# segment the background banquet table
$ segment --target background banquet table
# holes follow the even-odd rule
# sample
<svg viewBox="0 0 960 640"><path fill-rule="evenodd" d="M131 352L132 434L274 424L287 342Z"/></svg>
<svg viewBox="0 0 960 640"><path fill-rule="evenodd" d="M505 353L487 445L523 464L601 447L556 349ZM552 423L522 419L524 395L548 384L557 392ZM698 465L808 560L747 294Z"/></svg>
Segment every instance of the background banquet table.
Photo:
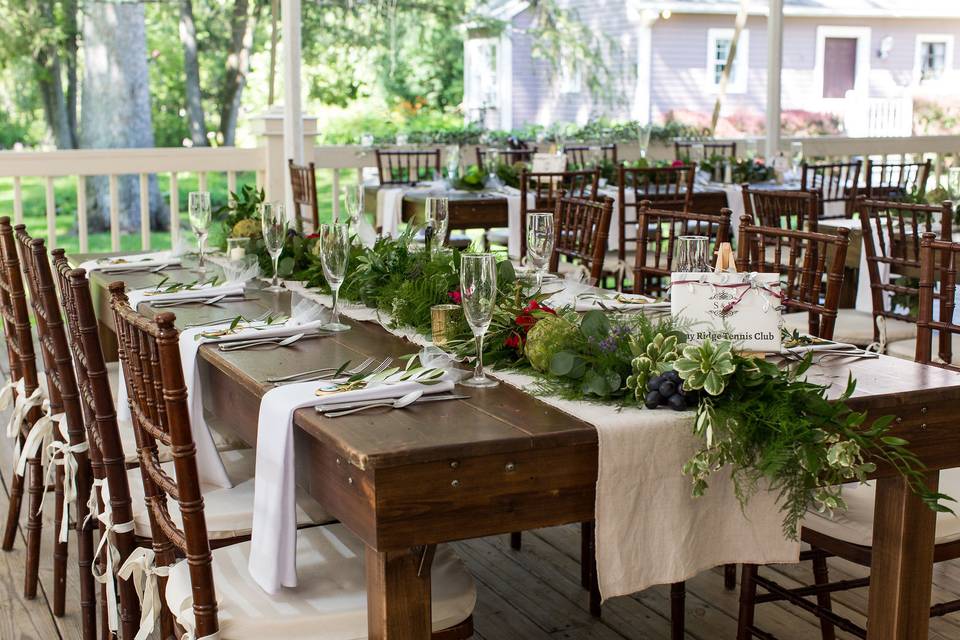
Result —
<svg viewBox="0 0 960 640"><path fill-rule="evenodd" d="M597 434L594 428L505 384L493 389L470 391L470 400L419 405L388 414L368 412L334 420L323 419L310 408L295 413L297 481L366 543L370 638L398 640L426 639L429 627L429 571L425 571L434 544L592 519L597 471ZM869 612L871 640L926 636L935 515L912 493L903 480L880 466ZM960 466L960 435L952 411L960 396L960 375L940 369L887 358L846 363L838 360L811 369L811 378L839 393L851 373L859 381L851 406L877 415L896 414L895 432L911 441L914 452L933 469ZM352 322L351 332L265 353L255 351L223 353L208 345L200 349L206 409L251 446L256 446L258 405L269 386L265 378L365 358L404 355L415 348L374 324ZM190 305L175 309L179 325L271 309L282 312L290 310L290 293L275 296L259 290L258 299L226 305ZM91 274L103 329L112 330L112 315L107 312L104 288L117 276ZM156 285L163 275L138 273L121 277L131 289ZM190 278L187 271L169 271L172 279ZM933 470L926 479L935 487L938 474Z"/></svg>

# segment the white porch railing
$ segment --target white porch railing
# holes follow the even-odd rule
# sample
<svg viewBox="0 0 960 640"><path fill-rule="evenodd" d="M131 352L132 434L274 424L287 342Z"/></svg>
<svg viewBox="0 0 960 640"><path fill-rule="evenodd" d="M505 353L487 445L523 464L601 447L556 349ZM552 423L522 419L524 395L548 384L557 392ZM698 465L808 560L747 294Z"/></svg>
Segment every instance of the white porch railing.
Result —
<svg viewBox="0 0 960 640"><path fill-rule="evenodd" d="M73 177L76 181L77 226L80 251L89 251L85 181L92 176L108 176L110 188L110 233L112 250L119 250L121 231L117 182L120 175L139 175L141 186L146 185L151 175L169 175L169 201L172 243L176 243L180 233L179 181L184 174L196 174L200 190L206 189L208 175L218 172L225 174L230 191L236 190L238 172L255 172L258 186L264 186L269 199L286 199L289 190L280 131L275 128L261 131L261 145L254 148L132 149L37 152L0 152L0 181L13 180L13 211L0 211L0 215L12 213L17 223L24 220L22 182L24 178L39 178L45 183L45 214L49 246L56 246L56 209L55 178ZM802 141L806 157L836 160L868 156L878 159L932 158L934 162L934 182L940 185L945 166L955 163L960 150L960 136L915 136L898 138L867 138L827 137L784 139L783 148L788 149L794 140ZM306 146L306 161L315 161L319 181L332 182L331 209L339 215L339 187L347 171L362 179L363 169L375 167L375 155L372 149L358 146ZM142 188L139 206L141 246L147 250L151 244L149 203L146 189ZM673 160L673 144L653 144L647 152L651 160ZM637 144L626 143L619 146L619 159L634 160L639 156ZM461 149L462 164L475 163L475 145Z"/></svg>
<svg viewBox="0 0 960 640"><path fill-rule="evenodd" d="M852 91L847 94L844 104L844 129L850 137L880 137L911 136L913 128L913 96L907 96L892 98L870 98Z"/></svg>

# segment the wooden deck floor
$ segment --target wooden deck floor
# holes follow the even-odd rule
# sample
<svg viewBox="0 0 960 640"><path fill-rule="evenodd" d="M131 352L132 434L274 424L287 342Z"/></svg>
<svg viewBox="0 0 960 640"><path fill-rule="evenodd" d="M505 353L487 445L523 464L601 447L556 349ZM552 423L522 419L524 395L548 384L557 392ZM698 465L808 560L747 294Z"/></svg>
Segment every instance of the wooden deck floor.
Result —
<svg viewBox="0 0 960 640"><path fill-rule="evenodd" d="M579 527L567 526L525 533L522 551L511 551L506 535L459 543L455 545L476 578L479 598L475 614L476 638L486 640L667 640L669 636L669 592L662 587L606 602L601 620L592 618L587 610L587 597L579 583ZM45 548L41 563L40 591L36 600L26 601L22 596L24 569L24 538L19 536L13 551L0 554L0 640L79 640L78 585L76 580L75 547L71 547L66 617L53 618L47 596L51 585L52 500L48 500L44 537ZM738 593L724 591L722 573L711 570L700 575L688 583L687 616L687 638L701 640L722 640L735 638ZM758 621L782 640L812 640L821 637L812 617L793 608L770 603L758 609ZM935 571L935 601L960 598L960 561L940 564ZM843 615L863 624L867 591L861 590L838 595L836 609ZM3 484L0 494L0 519L6 516L12 451L4 438L0 438L0 474ZM933 620L930 638L941 640L960 640L960 614ZM786 586L811 579L809 566L784 566L769 570ZM832 577L840 578L864 575L862 569L842 562L832 561Z"/></svg>

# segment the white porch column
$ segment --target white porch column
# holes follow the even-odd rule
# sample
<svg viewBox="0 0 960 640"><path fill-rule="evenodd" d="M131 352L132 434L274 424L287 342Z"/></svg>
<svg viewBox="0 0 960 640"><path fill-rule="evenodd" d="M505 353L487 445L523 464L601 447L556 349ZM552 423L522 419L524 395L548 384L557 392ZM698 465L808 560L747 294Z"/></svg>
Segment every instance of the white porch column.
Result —
<svg viewBox="0 0 960 640"><path fill-rule="evenodd" d="M284 162L283 173L286 177L285 183L289 185L286 167L286 159L293 159L296 164L304 163L304 154L301 93L301 0L282 0L282 16L284 87L284 112L283 116ZM288 215L293 217L292 193L289 188L284 188L281 192L286 203Z"/></svg>
<svg viewBox="0 0 960 640"><path fill-rule="evenodd" d="M286 202L291 206L292 196L287 165L288 153L285 110L283 106L277 105L268 111L251 119L252 132L259 138L258 144L263 150L265 161L265 173L263 185L267 201L281 200ZM304 152L303 163L313 160L313 140L317 133L317 118L312 116L301 116L300 148Z"/></svg>
<svg viewBox="0 0 960 640"><path fill-rule="evenodd" d="M766 158L771 161L778 153L780 149L781 121L781 80L783 41L783 0L769 0L769 10L767 24L768 47L767 78L766 133Z"/></svg>
<svg viewBox="0 0 960 640"><path fill-rule="evenodd" d="M639 21L637 27L637 78L631 114L633 119L641 123L649 123L651 119L652 43L652 27L659 18L659 12L651 9L642 9L639 13Z"/></svg>

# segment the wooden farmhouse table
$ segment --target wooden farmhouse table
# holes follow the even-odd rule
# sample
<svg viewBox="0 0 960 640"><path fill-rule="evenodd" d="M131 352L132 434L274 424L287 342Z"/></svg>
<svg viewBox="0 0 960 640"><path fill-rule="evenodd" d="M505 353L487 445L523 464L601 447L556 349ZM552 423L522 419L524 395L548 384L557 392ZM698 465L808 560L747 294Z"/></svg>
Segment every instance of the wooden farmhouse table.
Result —
<svg viewBox="0 0 960 640"><path fill-rule="evenodd" d="M507 384L491 389L469 389L469 400L414 405L402 411L370 411L336 419L325 419L310 407L294 414L297 482L365 542L370 639L376 640L424 640L430 637L430 561L436 543L593 520L598 460L598 435L594 428ZM914 640L927 637L936 515L913 494L904 479L882 466L878 469L868 635L871 640ZM960 403L960 373L885 357L845 364L835 359L811 369L810 378L841 392L850 373L858 380L851 406L873 416L896 415L894 433L910 440L912 450L931 468L926 479L935 490L940 469L960 466L960 434L955 407ZM418 349L374 324L350 322L352 330L332 337L307 341L269 352L241 351L223 353L211 345L200 347L200 364L206 409L253 448L259 439L257 420L260 398L271 388L265 378L371 357L400 356ZM289 311L292 294L256 291L254 300L218 305L189 305L175 308L178 325L273 310ZM118 277L93 272L91 280L102 328L108 332L114 329L105 287ZM142 273L121 276L130 289L155 285L163 275ZM186 270L170 270L171 280L192 278ZM76 264L91 256L73 256Z"/></svg>

